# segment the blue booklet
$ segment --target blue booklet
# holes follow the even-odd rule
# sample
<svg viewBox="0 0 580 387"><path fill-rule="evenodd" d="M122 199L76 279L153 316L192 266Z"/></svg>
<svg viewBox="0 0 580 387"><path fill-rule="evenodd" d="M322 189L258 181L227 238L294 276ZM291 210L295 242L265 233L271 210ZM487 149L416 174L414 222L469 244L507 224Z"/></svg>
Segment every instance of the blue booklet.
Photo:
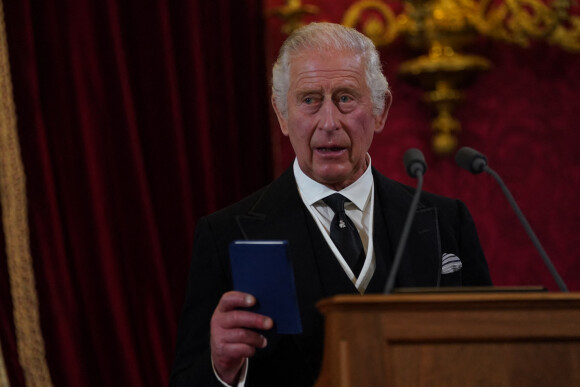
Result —
<svg viewBox="0 0 580 387"><path fill-rule="evenodd" d="M234 290L245 292L253 295L257 301L256 305L247 309L253 312L268 316L274 320L274 326L271 331L281 334L297 334L302 332L301 320L295 288L293 269L288 254L288 241L263 241L235 241L231 243L229 248Z"/></svg>

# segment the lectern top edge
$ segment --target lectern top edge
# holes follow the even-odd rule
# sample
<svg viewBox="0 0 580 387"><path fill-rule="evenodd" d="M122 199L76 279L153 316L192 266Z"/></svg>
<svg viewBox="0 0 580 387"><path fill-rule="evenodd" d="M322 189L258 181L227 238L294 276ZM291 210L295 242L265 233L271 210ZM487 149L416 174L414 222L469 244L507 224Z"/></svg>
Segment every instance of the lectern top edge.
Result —
<svg viewBox="0 0 580 387"><path fill-rule="evenodd" d="M566 308L575 307L580 308L580 293L576 292L567 293L555 292L520 291L516 292L510 291L503 292L496 289L495 291L483 292L418 293L414 292L404 293L360 295L337 295L322 300L317 303L317 308L324 313L330 307L335 309L343 306L349 308L366 307L394 309L399 308L431 307L436 308L484 308L489 307L502 309L507 308L517 308L529 303L540 305L545 308Z"/></svg>

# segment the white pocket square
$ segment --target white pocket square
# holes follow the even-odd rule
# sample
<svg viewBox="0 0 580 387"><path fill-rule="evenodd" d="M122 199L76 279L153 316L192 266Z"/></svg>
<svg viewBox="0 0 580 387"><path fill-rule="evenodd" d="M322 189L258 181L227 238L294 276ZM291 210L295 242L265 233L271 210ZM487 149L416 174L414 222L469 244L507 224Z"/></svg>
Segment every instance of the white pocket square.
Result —
<svg viewBox="0 0 580 387"><path fill-rule="evenodd" d="M442 256L442 274L448 274L453 273L459 271L462 267L462 263L460 259L455 254L451 254L445 253Z"/></svg>

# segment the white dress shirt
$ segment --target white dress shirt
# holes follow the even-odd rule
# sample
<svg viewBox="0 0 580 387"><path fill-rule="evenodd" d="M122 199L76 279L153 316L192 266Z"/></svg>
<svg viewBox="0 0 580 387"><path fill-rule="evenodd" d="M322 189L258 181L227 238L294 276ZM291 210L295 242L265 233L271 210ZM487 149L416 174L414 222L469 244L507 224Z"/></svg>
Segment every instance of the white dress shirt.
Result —
<svg viewBox="0 0 580 387"><path fill-rule="evenodd" d="M348 264L342 256L330 237L330 225L334 215L333 210L322 201L326 197L337 192L315 181L306 175L300 168L296 159L293 166L294 173L300 195L304 203L311 214L325 239L346 274L362 295L365 291L375 270L375 262L373 242L374 182L372 175L370 155L367 154L368 167L361 177L352 184L338 192L351 201L345 203L345 212L357 228L366 254L365 262L358 277L354 275Z"/></svg>

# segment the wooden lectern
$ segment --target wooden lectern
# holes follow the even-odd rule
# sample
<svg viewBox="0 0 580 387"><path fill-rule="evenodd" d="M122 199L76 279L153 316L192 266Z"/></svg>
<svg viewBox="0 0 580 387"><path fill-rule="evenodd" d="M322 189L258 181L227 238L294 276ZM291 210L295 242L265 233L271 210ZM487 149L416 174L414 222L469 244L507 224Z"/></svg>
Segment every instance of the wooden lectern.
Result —
<svg viewBox="0 0 580 387"><path fill-rule="evenodd" d="M514 292L501 293L463 293L403 294L354 296L336 296L322 301L317 305L326 318L325 344L322 370L316 386L348 387L365 386L580 386L580 293Z"/></svg>

